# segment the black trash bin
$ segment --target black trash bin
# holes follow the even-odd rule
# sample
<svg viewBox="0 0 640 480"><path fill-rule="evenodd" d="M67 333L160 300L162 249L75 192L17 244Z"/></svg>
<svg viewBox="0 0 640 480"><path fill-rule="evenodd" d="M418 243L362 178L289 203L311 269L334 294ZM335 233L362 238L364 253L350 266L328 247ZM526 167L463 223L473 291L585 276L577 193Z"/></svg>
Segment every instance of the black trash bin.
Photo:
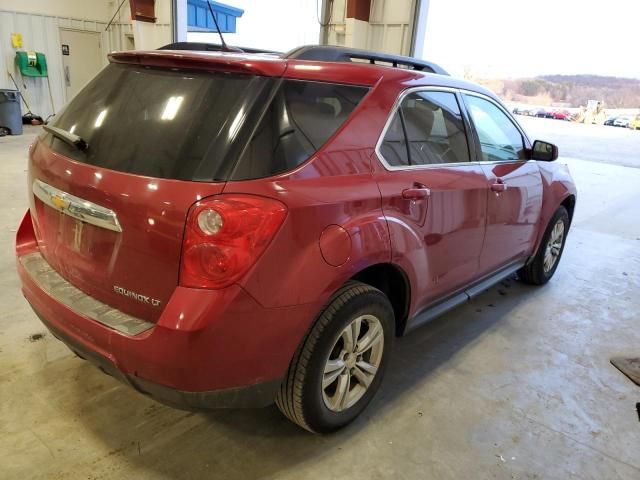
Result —
<svg viewBox="0 0 640 480"><path fill-rule="evenodd" d="M0 89L0 135L7 133L13 135L22 135L22 118L20 104L20 92L16 90L12 90Z"/></svg>

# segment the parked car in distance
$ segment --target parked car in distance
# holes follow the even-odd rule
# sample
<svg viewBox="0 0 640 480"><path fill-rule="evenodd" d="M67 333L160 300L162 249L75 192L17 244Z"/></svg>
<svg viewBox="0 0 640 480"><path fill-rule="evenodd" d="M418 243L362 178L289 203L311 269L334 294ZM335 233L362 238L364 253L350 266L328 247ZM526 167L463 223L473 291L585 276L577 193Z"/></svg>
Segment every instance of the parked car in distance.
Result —
<svg viewBox="0 0 640 480"><path fill-rule="evenodd" d="M520 115L529 115L529 109L522 107L516 107L511 111L515 114Z"/></svg>
<svg viewBox="0 0 640 480"><path fill-rule="evenodd" d="M567 110L557 110L552 113L552 118L559 120L570 120L570 116L571 116L570 112Z"/></svg>
<svg viewBox="0 0 640 480"><path fill-rule="evenodd" d="M609 126L613 126L615 121L618 117L616 116L611 116L605 120L604 125Z"/></svg>
<svg viewBox="0 0 640 480"><path fill-rule="evenodd" d="M542 140L533 142L496 95L476 84L450 77L436 64L409 58L334 47L308 46L278 56L231 52L194 51L191 44L174 44L159 50L110 53L109 63L47 126L28 152L29 206L16 234L16 261L24 295L43 323L74 352L134 388L169 405L192 409L263 406L275 402L287 418L311 432L329 432L348 424L362 412L377 392L391 358L394 340L516 273L522 282L537 285L548 283L558 267L574 212L576 188L566 165L556 162L558 147ZM352 58L370 58L371 64L352 62ZM375 65L379 60L408 68Z"/></svg>
<svg viewBox="0 0 640 480"><path fill-rule="evenodd" d="M619 127L628 128L631 120L631 117L627 116L619 116L614 120L613 125L614 126Z"/></svg>
<svg viewBox="0 0 640 480"><path fill-rule="evenodd" d="M638 114L630 120L629 124L629 128L633 129L634 130L640 130L640 114Z"/></svg>

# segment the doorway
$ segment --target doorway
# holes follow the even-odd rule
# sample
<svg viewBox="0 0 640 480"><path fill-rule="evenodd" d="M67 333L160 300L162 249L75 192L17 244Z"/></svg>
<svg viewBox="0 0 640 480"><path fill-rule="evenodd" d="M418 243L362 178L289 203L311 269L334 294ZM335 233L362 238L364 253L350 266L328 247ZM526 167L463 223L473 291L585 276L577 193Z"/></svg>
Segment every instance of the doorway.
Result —
<svg viewBox="0 0 640 480"><path fill-rule="evenodd" d="M63 67L67 101L71 100L102 68L102 57L101 38L100 33L75 30L60 29L60 37L62 46L63 60Z"/></svg>

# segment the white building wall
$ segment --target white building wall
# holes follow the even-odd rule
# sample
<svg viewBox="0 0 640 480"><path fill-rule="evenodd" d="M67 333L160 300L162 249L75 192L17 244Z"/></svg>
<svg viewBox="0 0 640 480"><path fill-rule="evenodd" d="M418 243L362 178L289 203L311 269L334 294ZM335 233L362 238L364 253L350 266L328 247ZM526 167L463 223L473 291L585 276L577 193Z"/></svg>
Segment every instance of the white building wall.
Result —
<svg viewBox="0 0 640 480"><path fill-rule="evenodd" d="M108 37L104 32L105 23L94 20L14 12L0 10L0 69L0 88L7 89L15 89L7 72L11 72L18 84L33 113L45 118L53 113L49 92L47 78L41 77L22 77L15 65L15 55L16 49L11 48L10 37L11 33L21 33L23 37L23 50L37 51L45 54L55 111L59 111L66 102L66 92L62 64L61 44L59 31L61 27L102 33L103 58L106 64L106 56L105 45L108 41ZM22 104L23 113L27 112Z"/></svg>
<svg viewBox="0 0 640 480"><path fill-rule="evenodd" d="M105 28L120 2L101 0L66 0L62 1L44 0L0 0L0 89L15 89L7 72L12 73L31 108L32 112L45 118L61 109L67 100L62 63L61 44L59 30L63 28L101 33L101 50L100 54L103 65L108 63L107 54L112 51L125 50L130 47L131 41L135 38L136 49L155 49L172 41L171 17L171 0L156 0L156 9L157 23L131 22L129 2L125 3L109 30L105 32ZM11 47L10 37L11 33L21 33L23 38L23 50L41 52L46 56L54 108L52 106L49 94L47 78L22 78L15 66L15 49ZM22 106L23 114L27 110Z"/></svg>
<svg viewBox="0 0 640 480"><path fill-rule="evenodd" d="M328 27L328 43L331 45L346 46L397 54L410 55L411 34L416 0L372 0L369 22L346 18L347 0L334 0L330 23Z"/></svg>
<svg viewBox="0 0 640 480"><path fill-rule="evenodd" d="M371 5L371 11L369 33L367 41L367 48L394 54L410 55L411 34L413 18L415 9L415 0L372 0Z"/></svg>
<svg viewBox="0 0 640 480"><path fill-rule="evenodd" d="M4 10L41 15L56 16L72 18L76 18L106 20L110 18L109 11L112 14L115 9L111 10L111 4L120 2L113 0L11 0L0 0L0 9Z"/></svg>
<svg viewBox="0 0 640 480"><path fill-rule="evenodd" d="M135 50L153 50L172 42L171 13L171 4L172 0L155 0L155 8L156 22L154 23L135 21L130 21L131 13L129 2L126 0L114 21L118 26L117 28L110 27L110 30L119 30L112 40L113 46L112 50L127 50L128 44L123 36L132 34L135 38ZM115 12L120 2L110 2L111 9L107 19L107 22Z"/></svg>

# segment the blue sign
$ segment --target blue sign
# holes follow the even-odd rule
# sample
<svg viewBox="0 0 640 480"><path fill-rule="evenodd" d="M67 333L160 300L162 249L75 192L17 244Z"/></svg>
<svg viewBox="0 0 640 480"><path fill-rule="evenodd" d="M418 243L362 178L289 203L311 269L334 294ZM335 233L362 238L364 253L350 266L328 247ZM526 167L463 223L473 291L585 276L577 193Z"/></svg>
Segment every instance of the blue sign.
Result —
<svg viewBox="0 0 640 480"><path fill-rule="evenodd" d="M206 0L187 0L188 16L187 14L188 31L197 32L216 32L216 28L209 9ZM210 0L211 6L219 26L222 33L236 33L236 18L243 16L244 10Z"/></svg>

